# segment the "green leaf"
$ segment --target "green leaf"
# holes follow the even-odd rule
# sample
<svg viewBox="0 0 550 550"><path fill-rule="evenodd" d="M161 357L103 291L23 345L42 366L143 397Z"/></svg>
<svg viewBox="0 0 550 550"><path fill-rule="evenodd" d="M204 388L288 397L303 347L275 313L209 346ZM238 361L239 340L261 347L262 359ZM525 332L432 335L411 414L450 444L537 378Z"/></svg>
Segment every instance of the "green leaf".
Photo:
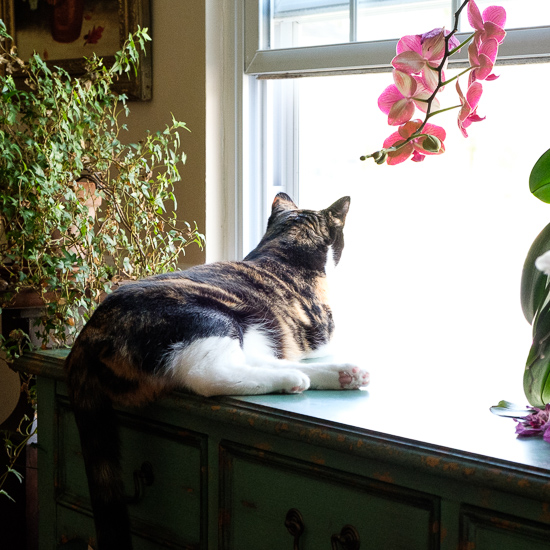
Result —
<svg viewBox="0 0 550 550"><path fill-rule="evenodd" d="M523 385L525 394L530 404L537 407L544 407L546 403L550 402L550 304L547 304L541 311L537 311L533 324L534 333L533 336L533 342L528 356L524 373Z"/></svg>
<svg viewBox="0 0 550 550"><path fill-rule="evenodd" d="M529 403L535 407L544 408L547 402L550 402L549 397L548 386L550 382L550 355L542 356L539 357L525 368L523 381L524 391Z"/></svg>
<svg viewBox="0 0 550 550"><path fill-rule="evenodd" d="M537 198L546 203L550 203L550 148L541 156L535 164L531 172L529 179L529 184L530 190Z"/></svg>
<svg viewBox="0 0 550 550"><path fill-rule="evenodd" d="M4 495L5 496L13 502L15 502L15 500L4 490L0 490L0 495ZM0 21L1 23L1 19Z"/></svg>
<svg viewBox="0 0 550 550"><path fill-rule="evenodd" d="M520 293L522 309L525 317L530 324L532 323L537 309L541 306L545 299L547 294L546 286L547 280L547 276L535 267L535 260L544 253L550 250L550 224L548 224L535 239L529 250L525 260L522 273Z"/></svg>
<svg viewBox="0 0 550 550"><path fill-rule="evenodd" d="M21 473L14 469L8 467L8 472L14 475L18 480L20 484L21 482L22 484L24 477Z"/></svg>
<svg viewBox="0 0 550 550"><path fill-rule="evenodd" d="M502 400L495 406L490 407L490 411L494 414L498 416L508 417L513 418L523 418L528 415L533 413L535 411L531 408L523 407L523 406L515 404L505 400Z"/></svg>

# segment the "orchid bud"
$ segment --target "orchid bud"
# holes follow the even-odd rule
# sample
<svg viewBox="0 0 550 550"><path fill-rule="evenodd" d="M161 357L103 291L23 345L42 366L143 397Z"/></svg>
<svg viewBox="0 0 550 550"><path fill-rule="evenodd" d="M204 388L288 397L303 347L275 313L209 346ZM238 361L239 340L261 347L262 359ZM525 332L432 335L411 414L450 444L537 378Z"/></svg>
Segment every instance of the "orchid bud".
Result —
<svg viewBox="0 0 550 550"><path fill-rule="evenodd" d="M440 139L433 135L428 135L422 142L422 149L428 152L435 153L439 152L442 144Z"/></svg>
<svg viewBox="0 0 550 550"><path fill-rule="evenodd" d="M376 164L380 165L384 163L385 162L387 157L387 153L385 150L381 150L376 152L372 154L372 156Z"/></svg>

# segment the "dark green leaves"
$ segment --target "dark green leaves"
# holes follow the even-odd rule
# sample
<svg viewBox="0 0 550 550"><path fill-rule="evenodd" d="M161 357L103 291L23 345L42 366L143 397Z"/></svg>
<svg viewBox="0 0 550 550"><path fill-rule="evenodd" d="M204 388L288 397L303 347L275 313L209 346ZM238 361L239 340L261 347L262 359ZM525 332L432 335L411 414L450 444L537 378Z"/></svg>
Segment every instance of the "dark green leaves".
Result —
<svg viewBox="0 0 550 550"><path fill-rule="evenodd" d="M546 288L548 277L535 267L535 260L550 249L550 223L541 232L537 237L531 246L524 263L521 282L521 303L523 312L525 317L530 324L532 323L537 310L542 304L548 292Z"/></svg>
<svg viewBox="0 0 550 550"><path fill-rule="evenodd" d="M541 156L535 164L530 174L529 183L530 190L537 198L546 203L550 203L550 148Z"/></svg>
<svg viewBox="0 0 550 550"><path fill-rule="evenodd" d="M115 57L115 65L109 68L95 54L86 60L87 73L75 79L61 68L49 66L36 54L26 63L7 47L11 40L0 23L0 63L8 70L0 78L0 256L3 271L0 275L13 293L30 288L45 300L46 310L39 333L44 345L62 345L71 340L111 284L125 277L135 278L176 269L187 246L193 243L202 245L202 235L175 215L174 184L179 181L185 155L180 149L180 133L187 129L184 123L175 120L162 131L148 133L137 145L127 145L122 134L127 130L123 120L129 112L125 96L113 92L113 84L120 75L135 69L149 39L146 29L140 29L129 38ZM10 73L11 67L22 72L28 86L18 89ZM83 173L96 189L89 191L80 178ZM96 216L89 211L99 206Z"/></svg>

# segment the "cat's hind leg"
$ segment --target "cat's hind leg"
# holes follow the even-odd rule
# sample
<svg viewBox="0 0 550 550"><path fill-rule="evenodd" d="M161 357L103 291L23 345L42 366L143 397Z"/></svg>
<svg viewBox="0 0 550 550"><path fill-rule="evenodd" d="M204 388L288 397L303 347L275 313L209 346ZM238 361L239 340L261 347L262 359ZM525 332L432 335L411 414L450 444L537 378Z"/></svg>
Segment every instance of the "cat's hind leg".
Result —
<svg viewBox="0 0 550 550"><path fill-rule="evenodd" d="M308 389L310 382L308 376L299 370L288 367L274 369L269 367L253 366L249 364L238 340L229 336L200 338L190 343L175 344L166 357L164 370L175 386L183 387L203 396L226 395L254 395L272 393L299 393Z"/></svg>

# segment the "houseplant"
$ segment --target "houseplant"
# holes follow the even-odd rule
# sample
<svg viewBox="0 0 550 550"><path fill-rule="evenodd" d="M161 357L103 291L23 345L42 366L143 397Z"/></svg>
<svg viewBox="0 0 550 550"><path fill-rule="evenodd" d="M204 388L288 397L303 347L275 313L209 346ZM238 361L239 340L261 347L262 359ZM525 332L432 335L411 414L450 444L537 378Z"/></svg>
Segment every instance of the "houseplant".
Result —
<svg viewBox="0 0 550 550"><path fill-rule="evenodd" d="M550 402L550 281L550 223L542 230L533 243L527 255L523 268L521 286L521 301L524 314L527 320L533 327L533 342L527 360L524 375L524 390L529 403L536 407L543 407ZM530 191L543 202L550 203L550 150L547 150L536 162L530 174L529 183Z"/></svg>
<svg viewBox="0 0 550 550"><path fill-rule="evenodd" d="M124 281L176 269L187 246L194 244L202 246L203 238L196 227L177 218L173 186L180 178L179 169L186 157L180 149L180 131L185 130L185 124L174 119L163 131L147 134L137 143L126 145L121 135L126 128L122 120L130 113L125 97L113 92L113 84L119 76L136 69L140 54L149 38L145 28L129 36L109 68L95 55L86 60L86 73L74 79L64 69L49 66L36 54L28 61L20 60L4 25L0 20L0 89L0 312L25 296L32 296L39 305L37 323L30 331L16 330L0 336L0 350L7 362L13 361L29 346L32 339L43 347L68 346L104 295L116 285ZM17 446L6 436L11 461ZM30 432L25 424L19 430L27 437ZM13 75L24 81L24 86L17 86ZM25 378L23 387L30 386Z"/></svg>

